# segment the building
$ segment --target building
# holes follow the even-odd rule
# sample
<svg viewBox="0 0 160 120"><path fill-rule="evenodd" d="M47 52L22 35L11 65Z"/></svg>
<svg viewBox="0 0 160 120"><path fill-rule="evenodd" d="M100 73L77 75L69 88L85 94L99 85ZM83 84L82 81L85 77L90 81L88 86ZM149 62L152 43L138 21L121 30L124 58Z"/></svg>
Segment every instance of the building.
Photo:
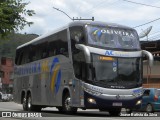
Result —
<svg viewBox="0 0 160 120"><path fill-rule="evenodd" d="M2 91L4 93L12 93L13 83L13 71L14 67L13 60L12 58L2 57L0 61L0 91Z"/></svg>
<svg viewBox="0 0 160 120"><path fill-rule="evenodd" d="M158 41L149 41L141 42L141 48L144 50L150 51L153 54L154 58L154 63L153 67L150 68L148 65L148 64L146 60L147 59L144 59L143 64L143 87L149 88L148 87L152 88L150 87L156 88L160 88L160 40L156 40Z"/></svg>

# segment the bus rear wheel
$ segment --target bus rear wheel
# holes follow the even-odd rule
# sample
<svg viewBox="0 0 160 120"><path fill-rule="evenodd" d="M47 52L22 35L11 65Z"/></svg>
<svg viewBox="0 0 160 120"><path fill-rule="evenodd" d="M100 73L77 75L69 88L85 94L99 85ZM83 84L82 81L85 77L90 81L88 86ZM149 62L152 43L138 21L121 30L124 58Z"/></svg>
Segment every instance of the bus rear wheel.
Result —
<svg viewBox="0 0 160 120"><path fill-rule="evenodd" d="M42 107L38 105L33 105L32 102L32 98L30 93L27 97L27 104L26 102L27 106L27 110L30 111L41 111L41 109Z"/></svg>
<svg viewBox="0 0 160 120"><path fill-rule="evenodd" d="M28 111L32 111L33 109L32 100L31 95L30 93L27 97L27 109Z"/></svg>
<svg viewBox="0 0 160 120"><path fill-rule="evenodd" d="M68 114L73 114L77 112L77 108L73 107L71 107L71 98L68 92L66 95L65 93L65 95L62 102L63 108L63 112L67 113Z"/></svg>
<svg viewBox="0 0 160 120"><path fill-rule="evenodd" d="M22 99L23 110L26 111L27 111L27 106L26 97L24 95Z"/></svg>

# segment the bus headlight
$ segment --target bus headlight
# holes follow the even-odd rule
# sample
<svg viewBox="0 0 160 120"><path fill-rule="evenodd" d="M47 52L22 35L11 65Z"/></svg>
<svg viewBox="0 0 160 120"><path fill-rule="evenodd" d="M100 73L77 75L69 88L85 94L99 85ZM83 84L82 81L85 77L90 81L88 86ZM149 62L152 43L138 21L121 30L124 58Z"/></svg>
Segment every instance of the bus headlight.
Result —
<svg viewBox="0 0 160 120"><path fill-rule="evenodd" d="M102 94L101 92L95 91L90 89L84 88L84 91L92 95L98 96Z"/></svg>
<svg viewBox="0 0 160 120"><path fill-rule="evenodd" d="M138 100L136 104L137 105L139 105L143 102L140 100Z"/></svg>
<svg viewBox="0 0 160 120"><path fill-rule="evenodd" d="M133 94L132 95L136 97L142 96L143 94L143 89L135 89L134 91L133 89Z"/></svg>
<svg viewBox="0 0 160 120"><path fill-rule="evenodd" d="M91 98L88 98L88 102L93 104L97 104L96 103L95 99Z"/></svg>

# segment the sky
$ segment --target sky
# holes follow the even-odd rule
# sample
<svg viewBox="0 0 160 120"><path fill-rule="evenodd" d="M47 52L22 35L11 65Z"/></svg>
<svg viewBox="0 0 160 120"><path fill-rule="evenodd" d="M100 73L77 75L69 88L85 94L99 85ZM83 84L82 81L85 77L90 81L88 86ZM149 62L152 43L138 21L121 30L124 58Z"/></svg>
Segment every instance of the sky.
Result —
<svg viewBox="0 0 160 120"><path fill-rule="evenodd" d="M34 10L36 14L34 16L30 17L26 16L26 20L30 21L35 23L29 27L26 26L24 30L20 31L21 33L34 34L42 35L46 33L50 32L58 28L66 25L71 22L73 21L63 13L52 8L54 7L59 9L63 11L68 14L71 18L90 18L94 17L96 21L100 21L104 22L115 23L131 27L136 29L138 33L139 34L140 34L145 31L148 27L152 26L152 30L151 31L148 35L148 40L155 40L160 39L160 19L158 20L145 25L142 25L143 24L147 23L156 19L160 18L160 0L24 0L24 2L31 2L25 7L28 9ZM140 40L144 40L147 39L147 37L145 37ZM137 27L139 25L143 26ZM141 4L136 4L136 3L140 3Z"/></svg>

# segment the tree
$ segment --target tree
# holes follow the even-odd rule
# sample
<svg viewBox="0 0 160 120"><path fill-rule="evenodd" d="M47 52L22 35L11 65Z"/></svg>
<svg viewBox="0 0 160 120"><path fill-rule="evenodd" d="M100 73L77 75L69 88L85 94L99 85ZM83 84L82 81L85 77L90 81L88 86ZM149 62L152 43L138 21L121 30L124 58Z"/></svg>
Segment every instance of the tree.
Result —
<svg viewBox="0 0 160 120"><path fill-rule="evenodd" d="M33 16L31 15L35 14L33 10L27 10L25 7L30 3L24 3L23 0L0 0L0 38L1 36L3 37L14 31L18 31L20 29L21 31L24 27L24 26L33 24L33 22L28 22L25 17L26 16Z"/></svg>

